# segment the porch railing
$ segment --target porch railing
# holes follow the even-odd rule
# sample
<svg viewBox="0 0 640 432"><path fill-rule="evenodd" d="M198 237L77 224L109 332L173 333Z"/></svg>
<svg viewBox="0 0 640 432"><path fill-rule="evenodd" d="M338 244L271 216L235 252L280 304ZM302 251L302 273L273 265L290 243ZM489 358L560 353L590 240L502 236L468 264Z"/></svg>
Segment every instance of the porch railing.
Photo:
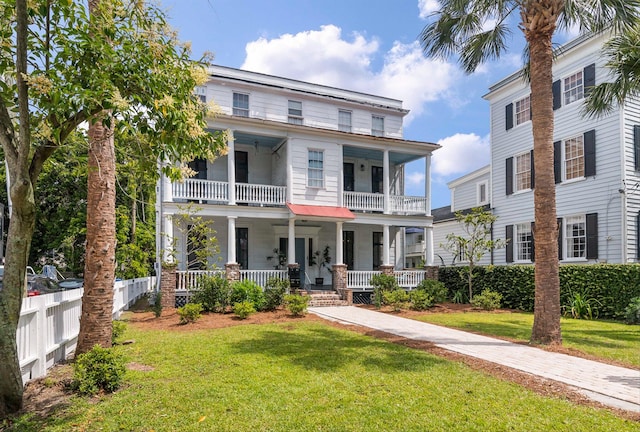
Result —
<svg viewBox="0 0 640 432"><path fill-rule="evenodd" d="M236 202L252 204L263 206L284 206L286 201L286 186L277 186L257 184L252 184L238 183L236 186Z"/></svg>
<svg viewBox="0 0 640 432"><path fill-rule="evenodd" d="M282 279L288 278L288 274L287 270L240 270L240 276L241 280L252 280L260 286L265 287L266 283L269 278L276 277Z"/></svg>
<svg viewBox="0 0 640 432"><path fill-rule="evenodd" d="M353 192L344 192L344 205L351 210L364 211L380 212L384 211L384 195L379 193ZM416 196L390 195L390 206L389 210L391 213L414 214L427 214L428 210L427 208L428 202L427 198Z"/></svg>
<svg viewBox="0 0 640 432"><path fill-rule="evenodd" d="M205 275L214 276L226 277L226 273L225 270L191 270L187 271L176 271L176 291L188 291L194 289ZM270 269L266 270L240 270L240 280L250 280L256 282L259 286L264 287L268 279L272 277L277 277L283 279L287 278L288 276L287 270L281 270Z"/></svg>
<svg viewBox="0 0 640 432"><path fill-rule="evenodd" d="M403 271L395 271L394 274L398 283L401 288L409 289L410 290L415 288L425 277L425 272L418 270L405 270Z"/></svg>
<svg viewBox="0 0 640 432"><path fill-rule="evenodd" d="M390 211L393 213L418 214L427 214L427 197L412 196L390 195Z"/></svg>
<svg viewBox="0 0 640 432"><path fill-rule="evenodd" d="M172 185L172 189L173 197L179 199L184 199L204 201L224 202L228 202L228 183L226 182L195 179L186 179L180 182L174 182Z"/></svg>
<svg viewBox="0 0 640 432"><path fill-rule="evenodd" d="M352 289L361 289L363 290L372 288L370 281L371 277L383 273L380 271L347 271L347 288Z"/></svg>
<svg viewBox="0 0 640 432"><path fill-rule="evenodd" d="M347 271L347 286L349 289L362 290L369 290L373 288L369 280L374 276L383 273L380 271ZM409 290L414 289L425 277L425 272L418 270L405 270L403 271L396 271L393 273L400 287Z"/></svg>

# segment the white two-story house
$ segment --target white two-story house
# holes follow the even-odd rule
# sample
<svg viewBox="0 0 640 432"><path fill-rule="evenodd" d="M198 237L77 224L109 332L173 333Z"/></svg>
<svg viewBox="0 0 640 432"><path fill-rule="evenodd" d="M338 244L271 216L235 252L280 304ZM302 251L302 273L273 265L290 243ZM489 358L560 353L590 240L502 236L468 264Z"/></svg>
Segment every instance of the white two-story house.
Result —
<svg viewBox="0 0 640 432"><path fill-rule="evenodd" d="M418 227L426 230L431 239L432 219L430 213L430 164L432 152L438 148L436 144L403 139L403 119L408 112L398 100L226 67L212 66L209 81L197 91L201 98L218 106L219 113L209 121L210 130L227 131L228 154L213 160L196 160L191 165L197 175L173 184L164 176L158 189L163 251L171 247L170 237L176 237L178 271L184 271L188 253L172 218L188 202L196 202L201 216L207 218L217 233L221 261L227 269L237 270L242 277L262 281L272 275L285 276L288 268L299 268L302 282L305 286L320 284L352 288L366 288L371 275L381 271L393 272L405 267L403 227ZM419 159L425 159L426 180L424 195L407 197L404 192L404 165ZM322 252L328 247L330 265L324 268L311 267L316 250ZM432 248L426 248L425 262L433 263ZM316 276L325 279L316 283Z"/></svg>
<svg viewBox="0 0 640 432"><path fill-rule="evenodd" d="M578 37L557 50L553 68L553 104L555 118L554 141L554 164L559 232L559 259L561 263L615 263L638 262L640 257L640 244L638 234L640 225L640 104L637 97L630 98L607 115L591 118L582 114L584 97L592 86L607 80L606 58L601 57L603 43L608 39L606 34ZM533 144L529 86L519 71L494 84L485 98L491 105L491 176L493 213L499 218L493 228L496 236L510 240L506 248L495 251L495 264L514 263L530 263L535 262L533 190L535 186L533 164Z"/></svg>

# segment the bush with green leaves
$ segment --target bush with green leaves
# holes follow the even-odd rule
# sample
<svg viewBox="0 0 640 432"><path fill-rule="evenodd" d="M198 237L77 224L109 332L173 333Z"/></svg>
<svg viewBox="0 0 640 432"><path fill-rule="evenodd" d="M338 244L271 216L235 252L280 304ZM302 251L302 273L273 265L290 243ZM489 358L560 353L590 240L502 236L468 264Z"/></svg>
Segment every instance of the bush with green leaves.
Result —
<svg viewBox="0 0 640 432"><path fill-rule="evenodd" d="M185 324L193 323L200 319L203 308L201 304L197 303L187 303L187 304L177 309L177 312L180 318L179 323L184 325Z"/></svg>
<svg viewBox="0 0 640 432"><path fill-rule="evenodd" d="M153 297L153 299L151 305L151 309L154 314L155 317L158 318L161 316L163 307L162 304L162 292L158 290Z"/></svg>
<svg viewBox="0 0 640 432"><path fill-rule="evenodd" d="M193 291L192 302L201 304L205 312L225 313L231 304L231 286L226 278L216 275L204 275L199 281L195 290Z"/></svg>
<svg viewBox="0 0 640 432"><path fill-rule="evenodd" d="M424 290L415 290L410 292L410 305L411 309L418 311L426 310L430 308L434 305L434 301L433 297L429 293Z"/></svg>
<svg viewBox="0 0 640 432"><path fill-rule="evenodd" d="M452 298L452 303L458 304L462 304L467 303L468 299L468 297L467 292L463 289L458 289L453 293Z"/></svg>
<svg viewBox="0 0 640 432"><path fill-rule="evenodd" d="M441 282L437 280L431 279L425 279L420 282L416 288L416 290L425 292L431 296L434 303L442 303L446 301L448 297L448 291L445 285Z"/></svg>
<svg viewBox="0 0 640 432"><path fill-rule="evenodd" d="M588 298L583 294L579 292L575 292L569 299L567 304L563 305L562 308L565 316L570 316L576 319L592 319L598 316L598 311L595 305L599 302L592 298Z"/></svg>
<svg viewBox="0 0 640 432"><path fill-rule="evenodd" d="M113 320L112 323L112 345L113 345L117 344L127 328L127 324L123 321L119 320Z"/></svg>
<svg viewBox="0 0 640 432"><path fill-rule="evenodd" d="M285 296L285 304L290 313L294 316L303 316L306 314L309 300L310 297L296 294L289 294Z"/></svg>
<svg viewBox="0 0 640 432"><path fill-rule="evenodd" d="M233 311L236 316L241 319L246 319L252 314L256 312L256 310L252 302L246 301L241 302L235 303L233 307Z"/></svg>
<svg viewBox="0 0 640 432"><path fill-rule="evenodd" d="M373 295L372 300L374 305L379 309L382 305L384 300L383 295L384 292L393 291L399 288L396 278L392 275L382 274L377 274L370 279L370 283L373 288Z"/></svg>
<svg viewBox="0 0 640 432"><path fill-rule="evenodd" d="M232 284L231 301L232 304L238 303L246 301L251 302L257 311L262 311L265 306L265 296L261 287L256 282L246 279L241 281L237 281Z"/></svg>
<svg viewBox="0 0 640 432"><path fill-rule="evenodd" d="M478 307L486 310L490 310L499 309L501 304L502 296L500 293L493 291L485 289L479 294L475 295L471 301L471 303L474 307Z"/></svg>
<svg viewBox="0 0 640 432"><path fill-rule="evenodd" d="M404 289L400 288L392 291L382 291L383 303L390 306L397 312L407 308L409 303L409 295Z"/></svg>
<svg viewBox="0 0 640 432"><path fill-rule="evenodd" d="M284 304L284 296L289 293L290 283L288 279L283 279L276 277L272 277L267 280L265 287L264 294L265 299L264 310L269 311L275 310Z"/></svg>
<svg viewBox="0 0 640 432"><path fill-rule="evenodd" d="M93 395L101 391L109 393L115 391L120 386L125 374L125 360L122 354L118 352L113 348L103 348L96 344L91 350L85 353L78 355L73 364L73 378L71 386L74 390L81 394L88 395Z"/></svg>
<svg viewBox="0 0 640 432"><path fill-rule="evenodd" d="M640 324L640 297L632 298L629 304L625 310L625 322L628 324Z"/></svg>

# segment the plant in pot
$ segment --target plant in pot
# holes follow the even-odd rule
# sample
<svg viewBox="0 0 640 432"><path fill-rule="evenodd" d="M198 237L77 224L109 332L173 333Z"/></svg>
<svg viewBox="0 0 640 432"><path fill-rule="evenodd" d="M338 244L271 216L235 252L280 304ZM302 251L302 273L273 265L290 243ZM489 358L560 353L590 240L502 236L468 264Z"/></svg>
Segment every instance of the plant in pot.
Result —
<svg viewBox="0 0 640 432"><path fill-rule="evenodd" d="M318 250L314 252L311 256L309 260L309 264L313 267L317 267L318 275L315 279L315 285L324 285L324 279L322 276L322 271L325 267L330 273L331 271L330 263L332 259L330 255L330 248L327 244L322 251Z"/></svg>

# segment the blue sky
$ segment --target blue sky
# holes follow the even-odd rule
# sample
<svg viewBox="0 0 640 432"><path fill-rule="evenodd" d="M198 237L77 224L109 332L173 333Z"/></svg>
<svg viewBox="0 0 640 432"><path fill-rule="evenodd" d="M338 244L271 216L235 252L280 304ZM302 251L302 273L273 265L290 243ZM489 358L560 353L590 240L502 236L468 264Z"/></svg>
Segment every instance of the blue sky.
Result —
<svg viewBox="0 0 640 432"><path fill-rule="evenodd" d="M446 61L424 58L417 41L420 32L428 22L430 13L439 8L436 0L162 0L171 24L178 31L180 40L191 42L194 58L200 58L205 51L213 52L217 64L400 99L411 112L405 119L404 135L406 139L439 143L444 147L435 152L432 163L432 208L450 204L450 194L445 183L489 163L489 105L482 97L491 85L521 67L524 42L521 32L516 27L508 44L511 50L500 59L481 66L473 75L465 75L452 58ZM406 170L406 195L422 195L424 191L424 162L409 164Z"/></svg>

